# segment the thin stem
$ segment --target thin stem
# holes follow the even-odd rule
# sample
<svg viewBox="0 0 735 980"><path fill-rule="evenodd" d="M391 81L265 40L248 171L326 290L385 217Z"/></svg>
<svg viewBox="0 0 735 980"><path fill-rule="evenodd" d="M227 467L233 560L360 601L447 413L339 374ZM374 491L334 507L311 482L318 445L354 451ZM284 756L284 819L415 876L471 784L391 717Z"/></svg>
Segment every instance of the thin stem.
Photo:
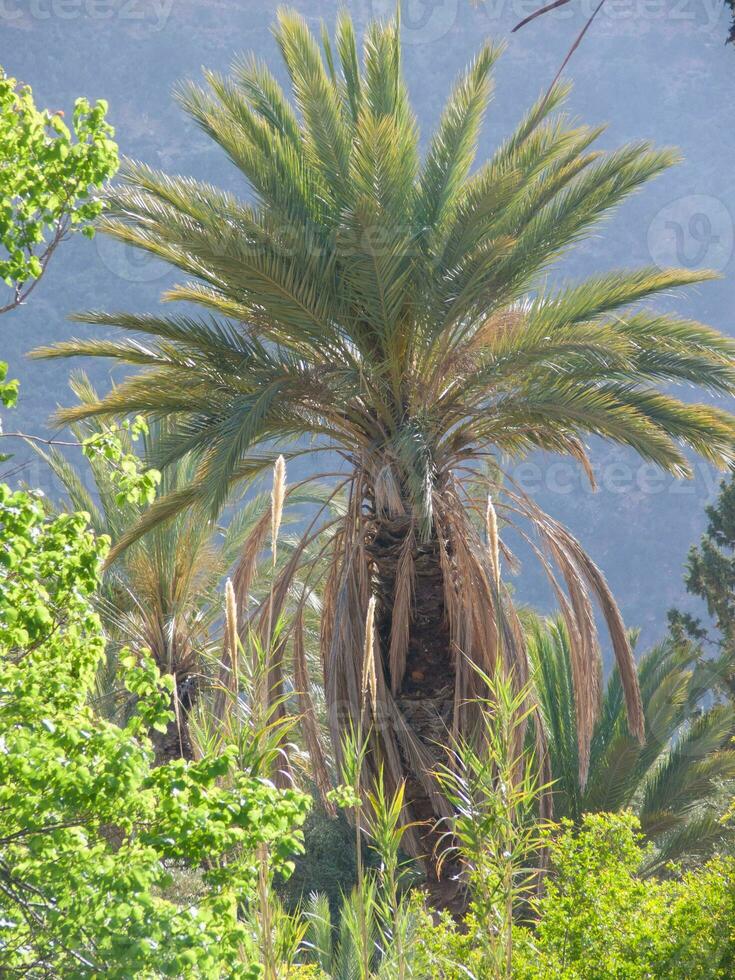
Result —
<svg viewBox="0 0 735 980"><path fill-rule="evenodd" d="M355 836L358 915L361 939L361 980L369 980L370 974L368 948L368 936L364 896L364 872L362 856L362 847L360 819L360 806L359 801L355 808ZM364 734L363 729L364 704L358 720L357 745L357 760L354 789L356 800L361 801L361 775L362 771Z"/></svg>
<svg viewBox="0 0 735 980"><path fill-rule="evenodd" d="M30 285L24 291L20 284L16 283L14 290L14 297L9 303L0 308L0 314L9 312L23 304L37 286L44 274L51 258L55 250L67 233L69 226L67 218L64 214L58 221L54 235L46 249L39 258L41 265L41 270L38 276L34 278Z"/></svg>
<svg viewBox="0 0 735 980"><path fill-rule="evenodd" d="M273 944L269 880L268 869L269 860L267 843L263 842L258 845L258 859L259 863L258 880L258 885L261 925L261 937L263 949L264 980L277 980L277 976Z"/></svg>
<svg viewBox="0 0 735 980"><path fill-rule="evenodd" d="M574 54L597 15L604 4L605 0L599 0L598 4L573 42L547 91L542 104L542 109L548 100L565 68ZM512 30L513 33L538 17L569 2L569 0L552 0L519 22Z"/></svg>
<svg viewBox="0 0 735 980"><path fill-rule="evenodd" d="M76 441L68 441L60 440L54 437L47 439L37 436L27 434L23 432L0 432L0 438L19 438L29 442L33 442L48 446L61 446L77 448L81 448L83 443Z"/></svg>

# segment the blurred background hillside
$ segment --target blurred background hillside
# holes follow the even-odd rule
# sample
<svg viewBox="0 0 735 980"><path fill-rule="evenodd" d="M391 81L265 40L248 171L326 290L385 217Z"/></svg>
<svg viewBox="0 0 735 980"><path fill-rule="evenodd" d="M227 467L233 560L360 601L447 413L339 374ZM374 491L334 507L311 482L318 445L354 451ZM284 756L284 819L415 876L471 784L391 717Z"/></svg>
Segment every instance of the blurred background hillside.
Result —
<svg viewBox="0 0 735 980"><path fill-rule="evenodd" d="M680 147L685 161L627 204L553 274L575 276L622 266L657 263L716 268L724 278L671 300L676 311L735 335L733 220L735 213L735 47L725 45L731 13L720 0L608 0L566 71L575 84L568 111L589 123L609 122L602 146L643 138ZM235 191L242 190L234 169L178 110L171 93L178 79L199 77L202 65L224 72L235 55L252 50L277 67L270 27L277 4L250 0L4 0L0 4L0 62L8 73L32 85L37 104L69 113L77 96L106 99L122 153L168 171L200 177ZM704 528L704 506L714 498L720 478L701 463L695 481L681 483L659 476L628 453L594 447L600 490L592 494L579 471L541 456L516 469L516 476L554 516L569 524L607 575L630 626L641 626L646 644L662 634L667 607L696 608L682 598L681 569L687 550ZM586 0L575 0L511 36L511 27L535 7L526 0L493 0L473 6L469 0L411 0L404 8L405 70L424 136L430 132L451 82L485 35L508 39L508 49L497 70L496 96L482 138L486 156L550 80L592 8ZM79 238L60 250L29 306L4 318L0 354L23 384L16 427L41 434L55 405L69 402L68 362L28 362L23 355L36 345L83 334L85 328L68 323L67 314L81 308L152 310L170 277L165 268L100 237L91 244ZM517 585L519 596L542 607L551 605L536 567L529 562ZM315 25L321 18L332 26L338 3L296 0L293 4ZM384 0L355 0L346 4L359 25L394 8ZM33 459L17 477L53 493L55 488ZM85 366L101 390L113 381L106 364ZM19 450L15 464L28 458Z"/></svg>

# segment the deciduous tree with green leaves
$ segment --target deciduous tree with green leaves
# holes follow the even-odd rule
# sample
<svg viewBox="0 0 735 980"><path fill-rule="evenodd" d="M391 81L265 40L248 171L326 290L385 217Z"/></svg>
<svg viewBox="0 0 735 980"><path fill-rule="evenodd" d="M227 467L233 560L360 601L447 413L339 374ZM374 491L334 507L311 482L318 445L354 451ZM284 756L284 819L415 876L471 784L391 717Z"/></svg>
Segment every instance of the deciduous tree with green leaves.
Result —
<svg viewBox="0 0 735 980"><path fill-rule="evenodd" d="M29 86L21 84L0 69L0 277L11 290L10 298L0 302L0 313L6 313L22 304L37 285L60 242L74 229L89 237L94 235L94 221L102 211L102 200L96 193L118 169L118 148L113 140L114 130L106 121L107 103L100 99L92 106L85 98L76 99L70 128L64 121L63 112L37 109Z"/></svg>
<svg viewBox="0 0 735 980"><path fill-rule="evenodd" d="M728 980L735 970L735 866L732 858L715 858L706 865L670 881L645 880L638 874L646 856L636 817L629 813L587 815L579 829L565 821L551 848L551 866L545 895L540 904L537 929L519 934L514 976L521 980L616 980L623 977L635 980L661 976L675 980Z"/></svg>
<svg viewBox="0 0 735 980"><path fill-rule="evenodd" d="M88 531L86 514L74 513L47 518L38 498L0 484L0 961L7 976L88 978L260 976L255 933L244 914L255 893L258 848L267 843L271 872L287 871L307 808L306 798L294 791L279 791L255 772L239 770L230 750L189 764L182 760L155 768L148 729L164 730L168 722L171 686L148 657L125 658L126 686L135 697L138 708L123 728L106 721L89 705L95 676L104 648L104 637L90 598L96 586L107 543ZM180 865L194 871L200 886L185 907L166 896L171 869Z"/></svg>
<svg viewBox="0 0 735 980"><path fill-rule="evenodd" d="M7 379L8 366L7 362L0 361L0 405L6 408L10 408L14 407L17 401L19 386L19 381L16 379ZM0 453L0 463L7 461L10 454ZM3 435L2 421L2 417L0 417L0 435Z"/></svg>

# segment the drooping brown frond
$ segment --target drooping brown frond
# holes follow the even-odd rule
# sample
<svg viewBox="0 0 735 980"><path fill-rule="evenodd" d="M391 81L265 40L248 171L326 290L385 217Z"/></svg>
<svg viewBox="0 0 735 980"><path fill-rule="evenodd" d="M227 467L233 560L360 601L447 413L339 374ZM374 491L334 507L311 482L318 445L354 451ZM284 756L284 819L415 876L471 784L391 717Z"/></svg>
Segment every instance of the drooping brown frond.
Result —
<svg viewBox="0 0 735 980"><path fill-rule="evenodd" d="M630 731L639 740L644 739L644 720L633 654L620 612L602 573L570 532L538 507L527 495L517 490L507 490L508 496L513 502L513 507L528 520L559 569L567 589L568 601L560 602L562 613L570 623L570 648L577 717L580 758L580 781L584 784L589 763L589 751L594 725L598 717L601 694L601 663L597 635L590 598L595 598L605 621L621 677ZM552 574L550 581L560 597L558 584Z"/></svg>
<svg viewBox="0 0 735 980"><path fill-rule="evenodd" d="M330 645L325 657L325 688L329 723L335 748L341 744L341 732L352 726L356 732L361 709L361 668L364 643L364 627L369 595L369 569L359 542L347 535L343 538L339 566L339 573L334 582L333 613Z"/></svg>
<svg viewBox="0 0 735 980"><path fill-rule="evenodd" d="M578 775L581 786L585 784L588 776L592 733L598 707L587 681L588 668L584 665L600 660L595 624L592 611L582 592L577 592L577 609L582 608L584 612L581 617L575 613L568 595L560 584L547 557L528 536L524 535L545 573L554 593L570 639L570 663L575 693L574 703L578 734ZM566 586L571 589L573 580L565 578ZM581 695L577 698L576 690L581 690Z"/></svg>
<svg viewBox="0 0 735 980"><path fill-rule="evenodd" d="M585 783L588 771L592 735L599 710L601 693L601 657L593 609L584 578L572 553L560 543L557 536L544 528L538 532L559 569L566 586L569 602L564 601L561 606L563 612L573 623L573 634L576 640L572 654L572 671L575 694L575 705L579 735L579 768L580 780Z"/></svg>
<svg viewBox="0 0 735 980"><path fill-rule="evenodd" d="M600 605L607 624L624 691L628 722L631 733L643 743L645 736L645 722L634 657L625 626L618 606L603 574L575 540L567 532L577 549L579 561L586 573L588 581L593 589Z"/></svg>
<svg viewBox="0 0 735 980"><path fill-rule="evenodd" d="M633 654L620 611L603 575L578 542L566 529L552 521L553 534L565 545L568 554L572 555L585 581L597 600L606 623L620 674L624 693L629 727L632 734L641 741L645 738L645 724ZM599 679L594 685L599 690Z"/></svg>
<svg viewBox="0 0 735 980"><path fill-rule="evenodd" d="M411 525L405 536L397 564L391 619L391 632L389 654L389 672L392 694L396 694L403 682L411 628L413 595L415 582L415 569L414 550L416 545L415 534Z"/></svg>
<svg viewBox="0 0 735 980"><path fill-rule="evenodd" d="M258 559L264 548L271 525L272 518L269 511L265 510L254 526L250 534L244 542L233 576L233 587L237 604L239 610L247 610L250 600L250 592L257 568Z"/></svg>
<svg viewBox="0 0 735 980"><path fill-rule="evenodd" d="M296 613L293 630L293 647L294 681L299 704L301 724L308 753L313 777L322 805L330 816L336 816L336 809L328 795L331 788L331 783L324 756L316 713L311 695L311 684L307 662L304 638L303 603L300 603Z"/></svg>

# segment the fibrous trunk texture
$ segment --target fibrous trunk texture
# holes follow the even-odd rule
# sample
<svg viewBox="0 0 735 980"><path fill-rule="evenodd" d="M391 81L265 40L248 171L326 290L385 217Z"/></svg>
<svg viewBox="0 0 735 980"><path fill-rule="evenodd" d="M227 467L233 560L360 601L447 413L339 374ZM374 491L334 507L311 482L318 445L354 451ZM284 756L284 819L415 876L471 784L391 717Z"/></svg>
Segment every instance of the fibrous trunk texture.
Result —
<svg viewBox="0 0 735 980"><path fill-rule="evenodd" d="M187 719L197 695L195 679L190 677L178 678L174 692L171 697L170 709L174 714L165 731L161 732L151 729L150 736L153 747L156 766L179 759L194 760L194 749L188 728Z"/></svg>
<svg viewBox="0 0 735 980"><path fill-rule="evenodd" d="M425 751L425 764L434 770L448 761L446 752L454 726L455 666L444 594L445 590L439 543L435 532L426 543L417 543L411 520L375 521L373 536L367 549L374 567L374 587L379 609L377 628L384 677L395 698L396 706ZM435 905L460 913L464 906L464 894L458 879L459 869L453 861L445 863L441 877L436 873L446 827L436 824L439 817L429 792L415 770L415 762L399 749L406 775L405 796L413 820L418 822L418 836L423 854L429 889Z"/></svg>
<svg viewBox="0 0 735 980"><path fill-rule="evenodd" d="M407 829L402 840L409 854L423 861L437 905L451 908L462 901L455 864L445 861L439 882L437 847L453 815L435 775L438 765L451 763L451 752L462 742L477 739L482 712L493 708L487 681L501 671L525 697L524 718L533 715L540 785L548 785L548 756L543 727L529 683L529 668L524 634L519 617L500 577L500 563L514 558L499 538L495 505L481 506L449 474L431 490L429 528L419 523L409 500L402 497L400 479L387 480L383 466L378 480L367 467L356 471L346 515L334 537L331 564L325 585L321 632L325 686L331 736L338 763L345 732L362 732L367 744L363 782L367 788L381 770L388 790L405 787ZM515 518L529 521L541 545L521 532L539 558L559 600L573 646L575 673L575 699L580 730L580 783L584 784L594 723L599 711L599 646L592 602L595 598L608 627L622 683L631 732L643 738L643 718L633 656L623 622L604 577L571 534L520 491L506 488L504 510L515 527ZM374 642L366 643L366 614L372 597L377 603ZM511 751L517 756L523 749L525 734L520 724ZM550 816L550 792L541 793L542 816ZM375 678L368 700L365 695L364 677Z"/></svg>

